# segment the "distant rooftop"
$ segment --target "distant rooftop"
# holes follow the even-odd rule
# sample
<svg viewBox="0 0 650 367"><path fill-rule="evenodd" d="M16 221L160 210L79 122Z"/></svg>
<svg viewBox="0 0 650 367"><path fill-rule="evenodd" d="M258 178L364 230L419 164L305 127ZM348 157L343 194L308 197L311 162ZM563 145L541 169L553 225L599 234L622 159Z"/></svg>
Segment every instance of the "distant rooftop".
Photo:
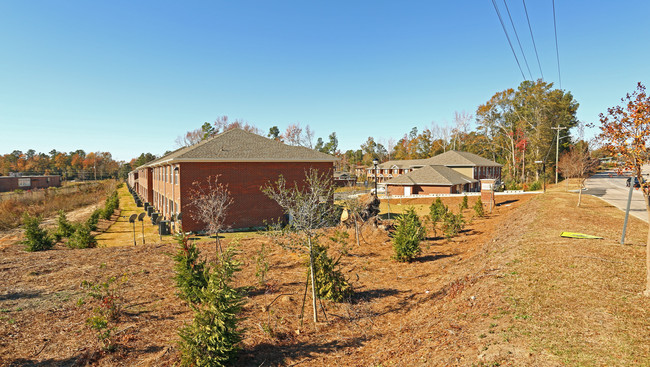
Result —
<svg viewBox="0 0 650 367"><path fill-rule="evenodd" d="M423 167L389 180L384 183L387 185L425 185L448 186L470 183L474 183L479 181L470 178L448 167L440 165L428 165Z"/></svg>

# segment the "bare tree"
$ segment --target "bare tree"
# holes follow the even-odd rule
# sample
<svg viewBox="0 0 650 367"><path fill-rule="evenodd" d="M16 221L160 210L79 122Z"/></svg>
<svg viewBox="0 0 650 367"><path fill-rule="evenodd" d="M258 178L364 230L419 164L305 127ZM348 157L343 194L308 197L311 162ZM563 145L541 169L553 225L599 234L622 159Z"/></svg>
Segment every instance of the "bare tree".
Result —
<svg viewBox="0 0 650 367"><path fill-rule="evenodd" d="M454 115L453 126L454 124L453 133L453 139L454 149L461 149L463 141L470 127L471 122L473 118L471 114L464 111L460 112L456 111L455 110Z"/></svg>
<svg viewBox="0 0 650 367"><path fill-rule="evenodd" d="M296 182L293 187L288 187L285 179L281 176L276 182L265 185L262 190L267 196L279 204L290 219L288 225L283 228L282 234L288 234L280 239L286 241L280 245L288 248L305 252L309 255L309 269L311 285L313 316L314 322L318 322L316 284L315 286L314 248L317 237L317 229L330 225L333 221L333 186L331 178L327 173L320 174L318 170L310 169L306 174L304 185L300 186Z"/></svg>
<svg viewBox="0 0 650 367"><path fill-rule="evenodd" d="M218 182L218 176L208 176L207 183L203 183L196 181L193 184L193 188L190 193L190 203L192 207L190 214L194 220L205 224L205 230L210 234L214 234L216 238L215 248L218 254L222 254L222 250L219 237L219 233L226 229L225 222L227 211L232 202L227 186Z"/></svg>
<svg viewBox="0 0 650 367"><path fill-rule="evenodd" d="M436 143L438 143L445 153L448 148L450 143L451 137L451 128L445 123L440 125L432 121L430 130L433 138Z"/></svg>
<svg viewBox="0 0 650 367"><path fill-rule="evenodd" d="M303 142L304 146L313 149L313 141L315 134L315 132L311 129L309 125L307 125L304 130L304 135Z"/></svg>
<svg viewBox="0 0 650 367"><path fill-rule="evenodd" d="M204 131L200 128L193 130L189 131L184 135L178 136L175 141L176 145L180 147L190 146L199 142L203 139Z"/></svg>
<svg viewBox="0 0 650 367"><path fill-rule="evenodd" d="M361 217L360 213L362 209L363 205L358 197L350 196L344 200L345 208L347 209L349 218L353 220L355 228L355 233L357 246L361 245L360 244L360 238L359 233L360 231L358 222Z"/></svg>
<svg viewBox="0 0 650 367"><path fill-rule="evenodd" d="M567 152L563 154L558 163L558 168L567 179L567 183L569 178L578 178L578 189L579 193L577 206L579 207L581 203L581 195L585 180L596 171L599 165L599 160L593 157L588 146L590 145L586 144L578 144L574 146Z"/></svg>

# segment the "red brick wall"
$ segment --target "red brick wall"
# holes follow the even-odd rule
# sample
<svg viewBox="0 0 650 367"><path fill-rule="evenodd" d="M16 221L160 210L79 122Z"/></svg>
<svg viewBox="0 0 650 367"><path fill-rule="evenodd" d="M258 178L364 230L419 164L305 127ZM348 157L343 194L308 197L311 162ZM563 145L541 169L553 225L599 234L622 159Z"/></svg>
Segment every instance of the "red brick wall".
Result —
<svg viewBox="0 0 650 367"><path fill-rule="evenodd" d="M23 190L29 190L45 188L52 187L57 187L61 186L60 176L56 175L50 175L46 176L36 176L14 177L0 177L0 192L13 191L18 189ZM18 186L19 179L30 179L30 186Z"/></svg>
<svg viewBox="0 0 650 367"><path fill-rule="evenodd" d="M233 202L229 208L226 220L227 225L234 229L263 226L265 221L270 222L279 218L283 217L283 211L275 202L265 196L259 189L270 181L275 182L281 174L287 181L287 186L293 186L295 182L304 183L305 172L311 168L317 169L322 172L328 171L331 176L333 167L331 162L314 163L304 162L258 162L192 163L182 162L180 166L180 203L183 216L183 229L187 231L198 231L203 229L203 225L195 221L192 217L189 202L193 182L206 182L207 177L219 175L219 182L228 186Z"/></svg>
<svg viewBox="0 0 650 367"><path fill-rule="evenodd" d="M447 194L457 192L450 189L453 187L447 186L425 186L414 185L412 188L411 194L414 195L443 194ZM387 188L391 196L392 195L404 195L404 186L387 185Z"/></svg>

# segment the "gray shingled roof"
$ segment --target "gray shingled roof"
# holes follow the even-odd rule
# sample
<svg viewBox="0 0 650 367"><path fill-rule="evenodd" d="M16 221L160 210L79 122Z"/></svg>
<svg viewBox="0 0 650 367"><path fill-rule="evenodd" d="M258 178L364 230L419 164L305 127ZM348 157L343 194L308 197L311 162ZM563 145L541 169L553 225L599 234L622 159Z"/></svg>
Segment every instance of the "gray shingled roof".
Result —
<svg viewBox="0 0 650 367"><path fill-rule="evenodd" d="M301 162L334 162L338 158L304 147L292 146L239 129L232 129L193 145L181 148L167 155L148 163L144 166L153 166L163 163L190 161L198 162L203 161L245 161L258 162L262 161Z"/></svg>
<svg viewBox="0 0 650 367"><path fill-rule="evenodd" d="M452 150L427 159L428 164L433 165L458 166L487 166L500 167L502 165L495 162L472 153Z"/></svg>
<svg viewBox="0 0 650 367"><path fill-rule="evenodd" d="M409 160L391 160L378 165L378 168L383 169L389 169L395 166L403 169L428 165L462 166L487 166L500 167L502 165L472 153L451 150L430 158Z"/></svg>
<svg viewBox="0 0 650 367"><path fill-rule="evenodd" d="M420 167L431 164L429 163L429 159L424 159L402 160L391 160L378 165L378 169L389 169L395 166L399 168L403 168Z"/></svg>
<svg viewBox="0 0 650 367"><path fill-rule="evenodd" d="M398 186L421 185L451 186L454 185L479 182L476 180L468 177L448 167L440 165L428 165L423 167L389 180L384 183L387 185L400 185Z"/></svg>

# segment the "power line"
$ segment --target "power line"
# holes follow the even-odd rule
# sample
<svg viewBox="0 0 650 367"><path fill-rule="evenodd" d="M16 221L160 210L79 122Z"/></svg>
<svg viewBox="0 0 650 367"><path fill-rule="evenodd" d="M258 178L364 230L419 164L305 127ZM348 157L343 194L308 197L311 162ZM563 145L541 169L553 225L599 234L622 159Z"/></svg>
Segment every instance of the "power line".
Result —
<svg viewBox="0 0 650 367"><path fill-rule="evenodd" d="M531 80L533 79L532 74L529 67L523 48L520 42L520 40L510 13L507 4L506 0L503 0L506 9L515 35L521 52L527 69Z"/></svg>
<svg viewBox="0 0 650 367"><path fill-rule="evenodd" d="M518 59L515 51L512 45L511 41L509 37L501 15L496 4L495 0L492 0L493 5L497 14L509 44L516 61L517 64L521 73L523 79L525 80L526 78L524 74Z"/></svg>
<svg viewBox="0 0 650 367"><path fill-rule="evenodd" d="M539 58L538 53L535 42L532 29L529 18L526 5L524 0L522 0L527 20L529 29L536 56L542 80L544 79L540 61Z"/></svg>
<svg viewBox="0 0 650 367"><path fill-rule="evenodd" d="M559 56L559 52L557 36L556 18L555 7L555 2L554 0L552 1L553 11L554 28L555 34L555 39L556 51L557 63L558 71L559 85L560 89L562 89L561 80L560 65Z"/></svg>

